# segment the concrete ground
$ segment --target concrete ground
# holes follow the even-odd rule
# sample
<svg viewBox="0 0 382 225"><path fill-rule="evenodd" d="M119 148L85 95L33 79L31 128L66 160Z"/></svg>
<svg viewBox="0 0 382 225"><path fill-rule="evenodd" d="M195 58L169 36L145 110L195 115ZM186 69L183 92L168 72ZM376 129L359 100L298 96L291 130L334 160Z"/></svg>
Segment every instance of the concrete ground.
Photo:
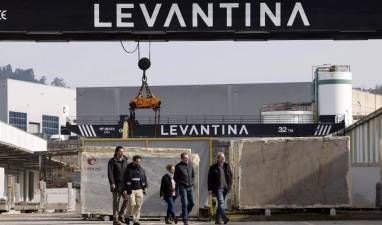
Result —
<svg viewBox="0 0 382 225"><path fill-rule="evenodd" d="M83 220L79 215L67 213L49 213L45 214L33 213L18 213L4 214L0 214L0 225L92 225L90 224L99 225L112 225L112 221ZM368 213L363 217L352 220L343 220L340 218L336 218L340 220L328 221L326 217L319 221L310 221L312 217L305 217L305 219L297 218L298 221L293 218L288 217L282 218L274 218L278 221L264 221L247 220L255 222L233 222L228 225L297 225L382 225L382 219L374 217L374 220L366 220L372 218L372 214ZM163 221L155 221L151 222L145 221L141 225L165 225ZM215 225L211 222L201 222L191 221L189 225ZM183 225L183 223L178 223L179 225ZM256 218L260 216L257 214Z"/></svg>
<svg viewBox="0 0 382 225"><path fill-rule="evenodd" d="M279 221L275 222L273 221L271 222L242 222L230 223L230 225L289 225L381 225L382 221L298 221L300 222L291 221L287 222ZM59 225L88 225L92 224L97 225L111 225L113 222L105 221L68 221L52 220L46 221L39 219L28 220L24 220L18 219L20 220L0 220L0 225ZM142 225L164 225L164 222L154 222L156 223L148 222L143 222ZM191 222L190 225L211 225L214 223Z"/></svg>

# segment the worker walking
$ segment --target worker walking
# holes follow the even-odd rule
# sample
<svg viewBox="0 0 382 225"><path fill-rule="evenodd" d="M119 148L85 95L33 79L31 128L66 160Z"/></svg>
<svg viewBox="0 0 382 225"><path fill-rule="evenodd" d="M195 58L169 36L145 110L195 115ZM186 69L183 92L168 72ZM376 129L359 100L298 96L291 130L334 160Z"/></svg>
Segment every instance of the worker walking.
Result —
<svg viewBox="0 0 382 225"><path fill-rule="evenodd" d="M192 163L190 161L188 153L181 153L181 162L176 165L175 168L174 179L177 185L180 197L181 197L182 212L181 216L185 225L188 225L189 215L194 205L194 179L195 175Z"/></svg>
<svg viewBox="0 0 382 225"><path fill-rule="evenodd" d="M108 178L110 186L110 189L113 195L113 218L114 224L118 225L124 222L124 217L128 199L127 192L125 191L126 187L126 171L128 164L128 158L124 154L124 148L121 146L117 146L115 150L114 157L109 160L108 165ZM122 205L120 209L119 208L121 197L122 199Z"/></svg>
<svg viewBox="0 0 382 225"><path fill-rule="evenodd" d="M225 209L225 202L226 196L229 192L231 188L232 182L232 173L229 164L225 162L225 157L223 152L217 152L217 158L216 163L212 165L209 169L208 178L208 190L210 195L216 196L217 202L215 224L221 224L222 219L225 225L229 222L229 218L226 216Z"/></svg>
<svg viewBox="0 0 382 225"><path fill-rule="evenodd" d="M128 198L129 200L128 215L132 217L133 225L141 225L139 223L141 207L143 203L144 194L146 194L148 187L147 179L146 177L145 170L141 166L142 158L139 154L132 157L134 161L127 166L126 187L127 192L129 197ZM126 224L130 224L130 218L127 218Z"/></svg>
<svg viewBox="0 0 382 225"><path fill-rule="evenodd" d="M166 202L168 206L167 209L167 213L165 219L165 223L168 224L172 224L172 220L173 221L177 224L177 219L175 209L175 201L177 197L176 184L174 180L174 178L175 166L172 164L168 164L166 167L167 173L163 176L161 180L160 191L160 197Z"/></svg>

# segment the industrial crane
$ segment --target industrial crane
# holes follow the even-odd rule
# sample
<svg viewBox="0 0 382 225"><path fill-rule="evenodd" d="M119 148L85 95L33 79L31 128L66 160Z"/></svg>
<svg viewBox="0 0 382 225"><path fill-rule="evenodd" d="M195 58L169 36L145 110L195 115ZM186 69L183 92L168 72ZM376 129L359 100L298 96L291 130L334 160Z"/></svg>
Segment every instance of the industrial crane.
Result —
<svg viewBox="0 0 382 225"><path fill-rule="evenodd" d="M160 121L160 114L161 100L153 94L147 82L146 70L151 66L151 61L147 58L143 58L139 60L138 66L142 71L143 69L142 84L136 97L131 100L129 104L130 106L129 129L133 136L133 131L137 124L135 111L137 109L152 109L155 113L154 122L155 120L155 135L156 137L157 127ZM145 91L146 95L143 95Z"/></svg>

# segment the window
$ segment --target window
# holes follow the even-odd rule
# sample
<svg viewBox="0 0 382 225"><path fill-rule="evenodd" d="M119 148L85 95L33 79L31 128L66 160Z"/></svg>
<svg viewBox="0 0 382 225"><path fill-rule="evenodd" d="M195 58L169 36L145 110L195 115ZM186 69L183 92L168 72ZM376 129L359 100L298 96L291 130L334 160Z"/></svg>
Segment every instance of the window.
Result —
<svg viewBox="0 0 382 225"><path fill-rule="evenodd" d="M40 128L40 123L33 122L29 122L28 131L29 133L36 134L41 133Z"/></svg>
<svg viewBox="0 0 382 225"><path fill-rule="evenodd" d="M25 113L19 112L9 111L9 124L10 124L18 128L26 131L27 129L27 114Z"/></svg>
<svg viewBox="0 0 382 225"><path fill-rule="evenodd" d="M51 135L55 134L59 134L59 117L46 115L43 115L42 118L43 133L46 134Z"/></svg>

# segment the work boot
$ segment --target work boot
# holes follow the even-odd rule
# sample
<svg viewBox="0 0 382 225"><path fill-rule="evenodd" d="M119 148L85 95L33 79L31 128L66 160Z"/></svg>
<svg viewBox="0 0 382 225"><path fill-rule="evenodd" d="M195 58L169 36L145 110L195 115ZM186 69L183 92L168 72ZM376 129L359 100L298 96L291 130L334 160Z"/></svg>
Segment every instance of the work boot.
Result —
<svg viewBox="0 0 382 225"><path fill-rule="evenodd" d="M215 218L215 224L222 224L222 220L219 218Z"/></svg>
<svg viewBox="0 0 382 225"><path fill-rule="evenodd" d="M121 223L125 223L125 220L123 216L119 216L118 219Z"/></svg>
<svg viewBox="0 0 382 225"><path fill-rule="evenodd" d="M113 225L124 225L118 220L117 220L113 222Z"/></svg>
<svg viewBox="0 0 382 225"><path fill-rule="evenodd" d="M118 216L114 216L116 217L113 217L113 225L122 225L122 224L119 220Z"/></svg>
<svg viewBox="0 0 382 225"><path fill-rule="evenodd" d="M175 224L179 223L178 222L178 217L176 216L172 218Z"/></svg>
<svg viewBox="0 0 382 225"><path fill-rule="evenodd" d="M166 216L165 219L165 224L172 224L172 223L169 218L169 217Z"/></svg>
<svg viewBox="0 0 382 225"><path fill-rule="evenodd" d="M125 223L126 225L130 225L130 218L129 217L125 217Z"/></svg>
<svg viewBox="0 0 382 225"><path fill-rule="evenodd" d="M227 217L225 217L224 220L224 224L226 224L231 220Z"/></svg>

